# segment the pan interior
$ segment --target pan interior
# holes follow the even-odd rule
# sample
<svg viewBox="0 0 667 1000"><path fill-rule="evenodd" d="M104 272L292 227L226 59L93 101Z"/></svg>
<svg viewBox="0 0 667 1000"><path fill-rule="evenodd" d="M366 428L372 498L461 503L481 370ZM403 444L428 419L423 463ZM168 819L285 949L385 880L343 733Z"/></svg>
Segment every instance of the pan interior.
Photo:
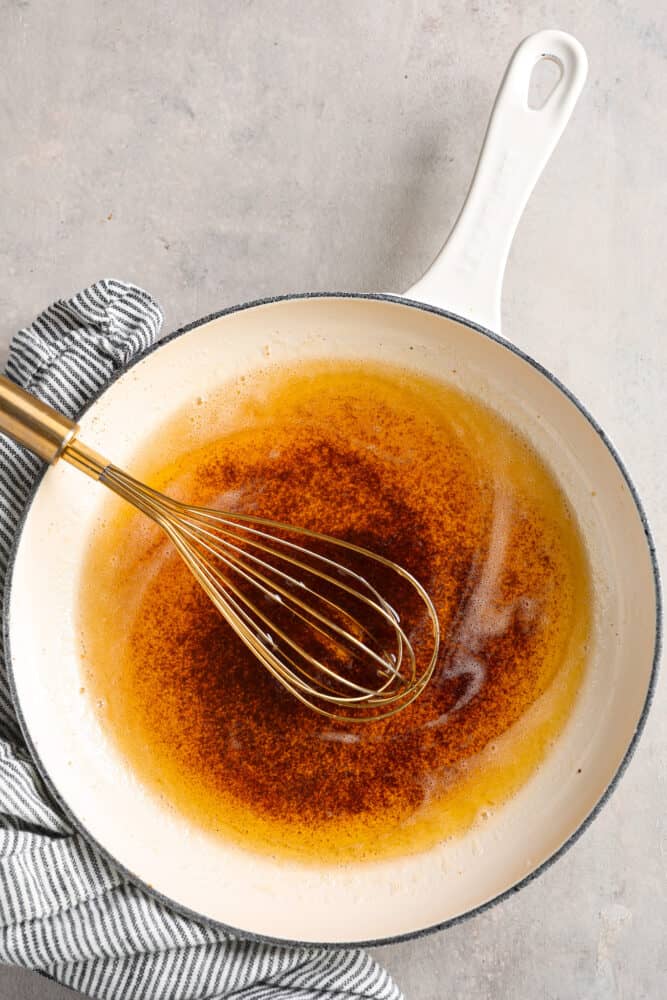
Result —
<svg viewBox="0 0 667 1000"><path fill-rule="evenodd" d="M248 931L291 940L332 942L377 939L415 932L467 912L514 885L554 853L590 813L616 772L640 719L651 675L655 627L655 594L651 560L637 507L617 464L591 424L561 390L524 359L493 340L450 318L391 299L321 297L281 300L224 315L167 342L127 372L103 394L82 420L82 438L123 466L137 449L137 427L148 436L179 407L272 360L281 366L311 358L384 362L440 378L481 399L513 423L548 461L577 516L585 536L593 575L595 635L589 666L574 713L551 755L526 786L482 826L415 857L348 865L304 866L257 855L213 838L149 796L124 765L79 693L81 671L74 612L88 534L101 513L102 492L64 464L49 470L32 505L18 549L9 609L12 670L24 721L45 772L78 821L120 864L174 902L205 916ZM69 725L53 728L54 713ZM132 816L133 822L117 823L117 816ZM36 624L33 607L44 609Z"/></svg>
<svg viewBox="0 0 667 1000"><path fill-rule="evenodd" d="M585 669L590 621L589 576L584 544L574 516L549 470L513 427L473 399L435 380L390 366L321 361L285 369L269 366L176 415L133 460L132 473L161 491L202 506L265 517L335 535L394 561L419 579L438 609L442 637L430 683L411 707L373 725L339 722L316 714L282 691L228 627L159 527L111 495L82 573L79 619L88 667L83 693L96 708L106 729L138 776L164 798L213 831L255 850L312 863L372 859L418 853L464 831L513 794L539 765L568 718ZM360 572L398 612L421 671L433 653L432 628L423 600L384 566L357 560L341 550L329 553ZM311 649L314 637L282 603L267 602L225 559L267 556L243 535L213 562L231 586L240 585L274 636L281 626ZM346 594L291 567L293 573L344 605ZM376 640L380 622L365 618ZM364 621L365 607L346 605Z"/></svg>

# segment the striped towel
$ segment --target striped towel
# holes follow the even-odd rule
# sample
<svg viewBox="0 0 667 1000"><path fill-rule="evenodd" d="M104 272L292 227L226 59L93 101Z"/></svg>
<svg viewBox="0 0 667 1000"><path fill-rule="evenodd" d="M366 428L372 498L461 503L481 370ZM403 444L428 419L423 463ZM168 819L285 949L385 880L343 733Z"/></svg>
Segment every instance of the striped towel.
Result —
<svg viewBox="0 0 667 1000"><path fill-rule="evenodd" d="M0 961L32 968L91 997L107 1000L200 1000L242 996L244 1000L369 998L400 1000L401 994L386 972L364 951L281 947L249 941L183 917L134 886L69 826L49 797L24 744L9 695L3 658L0 662ZM160 308L144 290L117 281L104 279L70 299L55 302L30 326L20 331L11 345L7 372L12 379L72 418L121 367L154 342L163 322ZM4 582L12 537L41 461L0 435L0 587Z"/></svg>

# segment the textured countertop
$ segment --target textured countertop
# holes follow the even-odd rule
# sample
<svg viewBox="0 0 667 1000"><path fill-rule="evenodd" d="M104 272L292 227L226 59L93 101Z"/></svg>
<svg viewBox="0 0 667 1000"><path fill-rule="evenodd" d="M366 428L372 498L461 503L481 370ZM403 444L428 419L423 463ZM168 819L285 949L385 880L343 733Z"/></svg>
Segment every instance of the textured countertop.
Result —
<svg viewBox="0 0 667 1000"><path fill-rule="evenodd" d="M433 258L462 203L497 87L512 49L524 35L543 27L560 27L575 34L588 50L591 76L572 120L529 204L510 256L504 295L504 333L561 377L601 421L625 458L643 499L660 549L667 535L665 435L667 202L667 12L658 0L512 3L387 0L195 2L31 4L26 0L1 0L0 158L0 348L47 303L105 275L127 279L150 289L166 309L166 331L230 304L275 293L311 289L404 290ZM664 996L667 968L666 691L661 682L641 745L610 803L569 853L526 889L480 916L439 934L376 951L412 1000L451 998L634 1000ZM72 996L33 975L0 967L0 1000Z"/></svg>

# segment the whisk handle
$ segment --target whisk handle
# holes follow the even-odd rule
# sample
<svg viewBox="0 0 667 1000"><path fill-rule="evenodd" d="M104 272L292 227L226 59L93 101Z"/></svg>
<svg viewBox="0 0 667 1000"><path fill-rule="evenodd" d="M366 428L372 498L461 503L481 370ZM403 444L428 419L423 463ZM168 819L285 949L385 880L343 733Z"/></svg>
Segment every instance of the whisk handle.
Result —
<svg viewBox="0 0 667 1000"><path fill-rule="evenodd" d="M55 463L80 429L77 424L20 387L4 376L0 375L0 432L8 436L51 464Z"/></svg>

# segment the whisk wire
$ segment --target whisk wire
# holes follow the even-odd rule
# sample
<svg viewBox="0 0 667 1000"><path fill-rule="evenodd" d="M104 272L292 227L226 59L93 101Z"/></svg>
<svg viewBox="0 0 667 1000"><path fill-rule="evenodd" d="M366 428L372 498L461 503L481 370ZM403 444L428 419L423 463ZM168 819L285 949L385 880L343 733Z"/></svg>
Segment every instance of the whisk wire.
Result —
<svg viewBox="0 0 667 1000"><path fill-rule="evenodd" d="M370 721L388 717L412 702L424 689L433 672L439 638L437 615L426 591L407 571L381 556L369 552L353 543L250 515L229 514L184 504L141 483L111 464L99 476L106 485L147 514L167 532L178 551L215 606L271 675L305 705L324 715L339 721ZM288 539L286 533L356 555L398 575L416 592L428 611L433 631L433 653L420 671L415 652L395 610L363 575L324 554ZM315 655L252 598L252 592L270 602L323 647L333 664ZM355 604L375 625L363 624L349 606ZM392 636L391 647L376 634L376 628ZM348 606L338 603L330 594L340 594Z"/></svg>
<svg viewBox="0 0 667 1000"><path fill-rule="evenodd" d="M381 657L372 649L333 621L302 600L258 569L251 573L246 571L247 564L239 556L229 555L229 551L243 553L242 549L230 543L216 546L201 540L201 537L190 530L182 527L181 532L213 555L217 555L220 560L268 598L277 600L297 618L305 623L310 623L315 631L331 640L331 636L322 626L326 627L374 659L380 667L391 670L395 674L400 673L387 657ZM353 625L372 639L371 633L346 610L339 607L332 601L321 595L317 595L320 600L331 608L335 608ZM394 619L378 605L373 605L368 601L369 606L373 606L378 613L386 615L387 620L398 633L407 641ZM248 559L257 565L274 572L280 572L263 560L246 553ZM317 624L312 624L306 616L295 609L295 607L311 616ZM298 582L286 574L280 574L290 582ZM223 583L228 584L228 578L219 577ZM341 650L345 648L340 642L335 644Z"/></svg>
<svg viewBox="0 0 667 1000"><path fill-rule="evenodd" d="M216 583L220 583L224 589L232 592L238 599L242 599L246 605L267 626L271 625L271 620L257 605L244 595L242 591L218 570L211 567L198 555L190 552L190 558L197 571L205 577L211 589L216 588ZM337 674L324 664L317 661L318 669L348 687L372 695L375 691L361 686L347 678ZM315 662L308 652L282 629L273 624L274 631L283 641L295 651L311 661ZM374 652L359 644L361 649L370 655ZM252 619L243 611L243 618L249 623ZM298 615L305 623L310 624L305 616ZM171 533L172 539L177 532ZM325 636L324 630L319 630ZM344 648L340 643L340 650ZM250 582L255 582L247 577ZM271 650L266 651L271 655ZM311 626L314 630L317 626Z"/></svg>

